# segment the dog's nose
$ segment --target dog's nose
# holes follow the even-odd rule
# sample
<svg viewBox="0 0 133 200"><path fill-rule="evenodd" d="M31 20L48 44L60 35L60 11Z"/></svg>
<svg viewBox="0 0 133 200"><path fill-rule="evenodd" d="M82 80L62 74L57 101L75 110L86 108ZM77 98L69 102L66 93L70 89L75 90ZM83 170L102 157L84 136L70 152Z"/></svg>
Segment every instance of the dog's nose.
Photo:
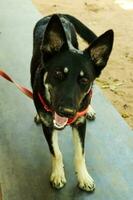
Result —
<svg viewBox="0 0 133 200"><path fill-rule="evenodd" d="M64 116L67 117L73 117L76 113L76 109L71 108L67 107L61 107L60 105L59 109L59 113Z"/></svg>

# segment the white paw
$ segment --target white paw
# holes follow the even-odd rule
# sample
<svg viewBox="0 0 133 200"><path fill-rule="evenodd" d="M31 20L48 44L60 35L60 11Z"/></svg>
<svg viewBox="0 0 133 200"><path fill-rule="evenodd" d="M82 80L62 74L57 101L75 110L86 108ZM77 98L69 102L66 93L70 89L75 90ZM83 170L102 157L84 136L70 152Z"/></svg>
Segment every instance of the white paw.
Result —
<svg viewBox="0 0 133 200"><path fill-rule="evenodd" d="M78 184L79 188L88 192L93 192L95 190L95 186L94 181L89 174L83 174L85 175L81 174L83 175L78 178L79 183Z"/></svg>
<svg viewBox="0 0 133 200"><path fill-rule="evenodd" d="M87 119L91 120L95 120L96 116L96 112L94 110L91 105L88 106Z"/></svg>
<svg viewBox="0 0 133 200"><path fill-rule="evenodd" d="M66 180L64 172L64 170L59 171L61 172L57 171L52 172L50 179L50 181L53 187L57 189L62 189L60 188L64 187L65 183L66 185Z"/></svg>

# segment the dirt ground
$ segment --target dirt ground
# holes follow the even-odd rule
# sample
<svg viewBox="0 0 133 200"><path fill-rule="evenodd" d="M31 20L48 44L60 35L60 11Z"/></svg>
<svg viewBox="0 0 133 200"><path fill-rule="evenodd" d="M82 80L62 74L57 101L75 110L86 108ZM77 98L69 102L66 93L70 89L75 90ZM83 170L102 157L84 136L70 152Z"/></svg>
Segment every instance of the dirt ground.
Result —
<svg viewBox="0 0 133 200"><path fill-rule="evenodd" d="M104 32L109 29L113 29L115 33L115 41L112 53L109 61L107 66L103 72L99 79L97 79L97 83L102 89L106 97L109 99L129 125L133 128L133 0L107 0L109 1L101 0L78 0L74 1L70 0L51 0L53 1L45 0L33 0L33 2L39 11L45 16L49 14L56 13L68 13L73 15L79 19L83 22L89 27L98 35L102 34ZM80 39L81 48L85 48L85 43Z"/></svg>

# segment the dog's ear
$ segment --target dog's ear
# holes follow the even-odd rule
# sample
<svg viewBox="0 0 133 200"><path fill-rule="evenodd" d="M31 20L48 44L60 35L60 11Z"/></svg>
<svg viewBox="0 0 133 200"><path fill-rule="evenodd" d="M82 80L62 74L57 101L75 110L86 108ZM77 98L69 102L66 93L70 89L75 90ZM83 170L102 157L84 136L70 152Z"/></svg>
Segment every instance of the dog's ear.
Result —
<svg viewBox="0 0 133 200"><path fill-rule="evenodd" d="M43 41L41 47L42 53L43 51L44 56L47 55L52 55L64 49L66 49L68 48L66 35L63 27L59 17L58 15L54 14L49 21L45 31Z"/></svg>
<svg viewBox="0 0 133 200"><path fill-rule="evenodd" d="M96 76L99 76L102 70L106 65L110 55L112 48L113 44L113 40L114 36L113 30L109 30L107 31L96 39L92 43L89 47L89 48L84 51L88 53L89 53L90 56L93 63L94 63L96 74Z"/></svg>

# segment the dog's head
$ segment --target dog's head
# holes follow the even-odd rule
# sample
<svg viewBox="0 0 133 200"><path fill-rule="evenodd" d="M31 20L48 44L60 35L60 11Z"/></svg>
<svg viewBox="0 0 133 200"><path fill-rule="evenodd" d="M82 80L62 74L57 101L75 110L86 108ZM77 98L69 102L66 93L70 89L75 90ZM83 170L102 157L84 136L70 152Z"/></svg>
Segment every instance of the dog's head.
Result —
<svg viewBox="0 0 133 200"><path fill-rule="evenodd" d="M113 39L113 31L109 30L95 40L88 48L83 51L74 48L71 43L71 39L67 31L63 26L58 16L57 15L53 15L50 20L45 31L43 40L41 48L42 54L42 62L44 63L45 73L43 79L43 83L45 87L47 94L47 99L51 102L53 110L55 111L55 120L59 125L59 120L62 125L66 124L67 119L75 116L76 112L80 110L82 103L86 97L88 92L92 85L95 78L99 76L102 70L106 65L110 54L112 49Z"/></svg>

